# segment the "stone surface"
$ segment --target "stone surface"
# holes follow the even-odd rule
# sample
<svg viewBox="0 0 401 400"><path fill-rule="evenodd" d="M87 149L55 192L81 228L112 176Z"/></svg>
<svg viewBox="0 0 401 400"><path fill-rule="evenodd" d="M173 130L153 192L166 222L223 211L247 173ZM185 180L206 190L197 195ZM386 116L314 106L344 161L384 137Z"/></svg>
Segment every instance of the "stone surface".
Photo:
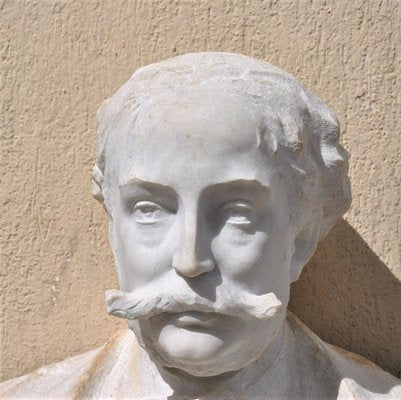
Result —
<svg viewBox="0 0 401 400"><path fill-rule="evenodd" d="M400 398L401 391L398 380L364 358L324 343L293 315L288 315L288 336L295 339L292 343L288 342L281 348L278 366L264 374L260 372L251 385L246 385L236 376L227 376L224 384L208 392L200 391L201 395L189 396L185 394L191 391L200 393L194 381L188 386L179 385L173 390L161 382L149 385L149 376L158 376L158 371L151 367L147 353L138 345L132 332L128 330L122 331L111 338L103 347L58 363L41 368L33 374L14 379L0 385L1 397L14 398L26 398L26 392L30 393L30 398L47 398L50 390L53 398L86 399L114 399L118 398L135 399L160 399L165 398L181 400L186 399L221 400L272 399L276 400L301 399L310 400L391 399L396 400ZM293 350L302 355L302 363L289 357L294 354ZM300 375L298 367L303 371ZM234 389L231 385L235 381Z"/></svg>
<svg viewBox="0 0 401 400"><path fill-rule="evenodd" d="M354 203L344 222L337 225L321 246L292 292L292 307L306 323L327 340L367 356L394 374L401 370L400 252L399 239L400 160L399 131L400 109L400 3L395 1L342 1L331 3L316 1L183 2L163 1L151 2L79 1L53 2L12 0L1 2L2 68L2 119L1 128L2 179L0 195L2 204L0 291L0 380L30 372L37 367L95 347L104 342L116 329L116 319L107 319L104 311L102 291L115 282L104 220L100 208L90 201L88 172L92 166L95 123L94 114L99 103L126 81L134 68L178 54L198 50L221 50L239 52L265 59L290 71L336 110L342 125L343 139L352 156L350 163Z"/></svg>
<svg viewBox="0 0 401 400"><path fill-rule="evenodd" d="M295 281L323 238L350 205L347 154L339 143L339 124L333 112L287 73L265 62L238 54L209 52L184 55L139 69L99 110L97 158L92 174L94 195L103 205L109 218L109 236L115 259L120 289L105 294L109 313L126 319L135 336L123 334L101 349L4 384L0 391L2 398L57 396L72 398L110 398L123 397L137 399L168 398L321 399L357 399L396 398L401 396L401 382L367 361L328 346L305 328L295 317L286 318L291 282Z"/></svg>

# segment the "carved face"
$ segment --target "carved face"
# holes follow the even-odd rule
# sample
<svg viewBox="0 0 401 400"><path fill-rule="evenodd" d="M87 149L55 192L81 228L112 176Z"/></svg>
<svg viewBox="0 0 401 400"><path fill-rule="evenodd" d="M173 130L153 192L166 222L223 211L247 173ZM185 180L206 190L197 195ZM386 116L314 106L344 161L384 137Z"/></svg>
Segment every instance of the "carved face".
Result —
<svg viewBox="0 0 401 400"><path fill-rule="evenodd" d="M106 201L111 217L110 233L117 264L121 290L132 292L146 289L158 296L167 285L181 284L184 288L212 301L245 292L260 295L272 291L283 304L282 312L270 320L260 320L250 316L231 316L212 313L194 312L164 313L141 321L135 330L145 343L152 348L162 364L180 368L194 375L214 375L242 368L259 357L272 342L282 326L289 295L291 258L293 254L294 240L282 172L260 143L258 134L263 118L242 99L233 96L212 94L205 92L192 92L184 95L171 93L156 97L142 105L134 122L129 128L115 134L110 149L112 155L106 178L109 189Z"/></svg>

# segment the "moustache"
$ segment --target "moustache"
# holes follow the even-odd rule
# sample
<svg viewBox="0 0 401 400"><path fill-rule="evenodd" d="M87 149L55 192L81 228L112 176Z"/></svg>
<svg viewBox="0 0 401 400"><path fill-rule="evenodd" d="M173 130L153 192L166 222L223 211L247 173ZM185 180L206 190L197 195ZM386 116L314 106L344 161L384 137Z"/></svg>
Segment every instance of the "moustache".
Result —
<svg viewBox="0 0 401 400"><path fill-rule="evenodd" d="M171 282L163 285L153 285L149 287L139 289L132 292L125 292L115 289L106 291L106 300L107 310L109 314L120 318L133 319L148 318L165 312L176 313L190 311L198 311L210 313L218 313L233 316L248 316L263 320L267 320L272 318L279 313L282 307L282 303L273 292L257 295L249 293L237 288L231 288L225 287L224 292L218 296L214 302L197 294L182 285L171 285Z"/></svg>

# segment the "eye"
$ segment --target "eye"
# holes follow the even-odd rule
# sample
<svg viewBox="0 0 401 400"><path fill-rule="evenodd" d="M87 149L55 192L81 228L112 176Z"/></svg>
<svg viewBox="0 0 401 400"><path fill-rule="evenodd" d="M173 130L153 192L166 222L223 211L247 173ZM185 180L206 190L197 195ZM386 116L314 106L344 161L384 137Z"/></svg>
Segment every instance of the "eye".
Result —
<svg viewBox="0 0 401 400"><path fill-rule="evenodd" d="M225 223L229 223L236 226L249 226L255 219L255 212L252 206L246 202L240 201L233 201L224 205L221 209L221 216Z"/></svg>
<svg viewBox="0 0 401 400"><path fill-rule="evenodd" d="M156 203L149 201L140 201L135 204L132 214L134 218L137 223L147 225L154 224L169 216L170 212L161 206Z"/></svg>

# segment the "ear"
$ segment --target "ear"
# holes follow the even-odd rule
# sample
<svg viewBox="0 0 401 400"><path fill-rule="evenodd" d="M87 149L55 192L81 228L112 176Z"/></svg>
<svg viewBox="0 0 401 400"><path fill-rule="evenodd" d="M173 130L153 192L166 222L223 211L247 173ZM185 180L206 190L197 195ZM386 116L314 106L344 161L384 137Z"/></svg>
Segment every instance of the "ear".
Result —
<svg viewBox="0 0 401 400"><path fill-rule="evenodd" d="M95 199L98 200L109 215L110 216L111 214L108 209L105 202L104 191L104 175L100 168L99 168L97 164L95 164L92 170L92 193Z"/></svg>
<svg viewBox="0 0 401 400"><path fill-rule="evenodd" d="M103 184L104 180L104 176L102 171L100 169L97 164L95 164L92 170L92 193L95 199L102 203L104 202L104 197L102 191Z"/></svg>
<svg viewBox="0 0 401 400"><path fill-rule="evenodd" d="M322 208L317 208L311 212L305 223L296 236L294 242L294 252L292 256L290 277L292 282L297 281L304 266L309 260L315 251L320 237L320 230L322 219Z"/></svg>

